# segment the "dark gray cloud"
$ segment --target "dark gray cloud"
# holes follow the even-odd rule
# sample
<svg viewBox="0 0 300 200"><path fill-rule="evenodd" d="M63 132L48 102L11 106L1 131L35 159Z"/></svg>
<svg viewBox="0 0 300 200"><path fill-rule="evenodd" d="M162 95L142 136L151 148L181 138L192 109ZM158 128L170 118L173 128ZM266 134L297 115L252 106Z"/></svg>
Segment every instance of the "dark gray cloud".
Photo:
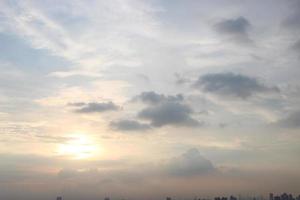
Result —
<svg viewBox="0 0 300 200"><path fill-rule="evenodd" d="M245 76L245 75L230 73L216 73L214 74L207 74L203 76L199 77L199 78L193 86L204 91L213 93L224 96L236 97L240 98L245 99L254 95L258 93L275 93L280 91L277 87L269 87L260 82L256 79L252 77Z"/></svg>
<svg viewBox="0 0 300 200"><path fill-rule="evenodd" d="M78 113L94 113L99 112L114 111L119 109L121 108L112 102L92 102L88 103L80 102L76 102L78 103L73 103L67 104L74 107L78 107L74 111Z"/></svg>
<svg viewBox="0 0 300 200"><path fill-rule="evenodd" d="M296 111L292 113L285 118L282 119L277 122L277 125L288 128L292 128L292 129L296 128L300 128L300 111Z"/></svg>
<svg viewBox="0 0 300 200"><path fill-rule="evenodd" d="M143 92L139 95L134 98L135 100L139 100L143 102L143 103L152 104L158 104L163 102L172 101L176 102L177 101L183 101L184 99L183 95L179 94L175 95L171 95L167 96L163 94L159 94L153 91L146 91L148 92Z"/></svg>
<svg viewBox="0 0 300 200"><path fill-rule="evenodd" d="M211 162L202 156L196 148L192 148L180 156L175 158L171 159L167 165L167 169L170 174L170 175L177 176L192 176L203 175L215 172L217 170L216 169Z"/></svg>
<svg viewBox="0 0 300 200"><path fill-rule="evenodd" d="M167 125L186 126L197 126L202 124L198 121L192 118L191 115L193 112L191 108L187 105L181 103L170 101L168 101L154 106L150 106L144 109L138 113L138 117L144 119L149 120L152 126L159 127Z"/></svg>
<svg viewBox="0 0 300 200"><path fill-rule="evenodd" d="M139 95L138 95L133 99L146 103L147 107L140 111L137 116L141 119L150 121L150 125L156 127L161 127L166 125L187 126L197 126L202 124L200 122L192 118L193 110L188 105L184 103L184 96L180 94L174 95L169 95L159 94L150 90L149 92L143 92Z"/></svg>
<svg viewBox="0 0 300 200"><path fill-rule="evenodd" d="M123 131L142 131L150 129L152 127L149 124L141 123L137 121L133 120L121 120L117 121L114 121L110 123L110 126L114 129L115 129Z"/></svg>
<svg viewBox="0 0 300 200"><path fill-rule="evenodd" d="M248 33L249 29L251 26L250 22L245 18L241 16L242 17L240 17L233 19L226 19L219 22L214 25L214 29L219 33L222 35L225 35L231 37L229 38L237 42L247 43L251 43L252 41L249 37Z"/></svg>

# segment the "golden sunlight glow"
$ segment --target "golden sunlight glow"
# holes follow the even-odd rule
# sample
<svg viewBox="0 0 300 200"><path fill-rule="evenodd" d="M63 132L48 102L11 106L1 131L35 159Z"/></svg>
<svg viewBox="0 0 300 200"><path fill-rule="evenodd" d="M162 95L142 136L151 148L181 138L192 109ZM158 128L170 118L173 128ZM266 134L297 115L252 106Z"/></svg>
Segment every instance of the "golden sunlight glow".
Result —
<svg viewBox="0 0 300 200"><path fill-rule="evenodd" d="M73 134L69 136L73 139L63 144L59 145L58 149L58 153L61 155L70 156L73 158L78 159L85 159L93 157L99 149L97 145L94 142L93 144L93 140L84 134Z"/></svg>

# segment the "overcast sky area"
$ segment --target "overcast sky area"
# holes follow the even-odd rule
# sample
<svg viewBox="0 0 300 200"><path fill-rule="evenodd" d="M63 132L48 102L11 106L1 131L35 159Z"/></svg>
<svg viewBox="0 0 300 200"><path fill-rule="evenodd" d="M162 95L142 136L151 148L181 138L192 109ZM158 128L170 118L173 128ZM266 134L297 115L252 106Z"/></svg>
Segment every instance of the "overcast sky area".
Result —
<svg viewBox="0 0 300 200"><path fill-rule="evenodd" d="M50 200L59 195L71 200L113 198L160 200L168 196L180 198L208 197L231 194L238 195L266 195L270 192L300 193L300 18L300 0L294 0L91 0L50 0L36 1L0 0L0 199L13 200Z"/></svg>

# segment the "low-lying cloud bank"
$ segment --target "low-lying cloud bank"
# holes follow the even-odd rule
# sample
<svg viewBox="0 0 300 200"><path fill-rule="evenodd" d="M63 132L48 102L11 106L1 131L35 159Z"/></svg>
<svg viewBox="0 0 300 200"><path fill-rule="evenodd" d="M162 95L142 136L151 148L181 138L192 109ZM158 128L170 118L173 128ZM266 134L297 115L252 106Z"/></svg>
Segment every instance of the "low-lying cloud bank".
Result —
<svg viewBox="0 0 300 200"><path fill-rule="evenodd" d="M18 185L20 181L29 188L37 187L36 184L41 184L45 187L38 187L40 191L45 195L44 199L50 199L57 195L63 195L75 199L83 198L85 195L92 199L101 197L109 194L113 199L124 195L128 198L153 198L157 199L165 197L166 195L177 196L186 196L203 194L208 195L213 195L220 193L231 194L233 186L236 192L254 191L257 192L269 192L266 190L278 191L283 189L287 191L297 191L296 187L299 183L299 174L293 173L289 170L289 174L280 170L274 171L263 171L258 165L258 170L251 170L228 168L224 171L224 167L216 166L209 160L201 155L201 154L196 148L192 148L180 155L155 163L150 163L145 160L138 163L134 163L127 160L85 161L68 160L60 158L48 158L30 155L8 155L0 155L2 161L0 165L1 170L0 177L1 192L0 197L4 197L13 194L15 190L22 191ZM24 160L30 161L28 165L24 164L21 169L9 167ZM55 192L55 188L60 188L63 186L70 189L58 194ZM33 198L32 195L23 191L23 199L27 200ZM8 188L13 185L14 191ZM44 171L38 169L45 166ZM47 192L47 188L53 189ZM3 188L7 188L4 192Z"/></svg>

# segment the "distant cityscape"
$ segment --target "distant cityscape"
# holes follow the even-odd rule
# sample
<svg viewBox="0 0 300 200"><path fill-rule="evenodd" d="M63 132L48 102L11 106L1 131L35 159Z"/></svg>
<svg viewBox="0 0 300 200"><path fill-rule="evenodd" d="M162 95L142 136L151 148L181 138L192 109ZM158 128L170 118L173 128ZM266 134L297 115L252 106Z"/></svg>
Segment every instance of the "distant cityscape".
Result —
<svg viewBox="0 0 300 200"><path fill-rule="evenodd" d="M269 199L267 200L300 200L300 193L299 195L294 197L292 194L282 193L284 194L279 195L275 195L275 197L273 193L270 193L269 195ZM228 197L224 196L214 197L213 200L243 200L246 198L241 198L241 196L237 197L232 195ZM260 197L248 197L247 200L263 200L266 198ZM192 200L211 200L213 199L207 198L195 198ZM63 200L63 198L64 197L60 196L55 199L57 200ZM166 200L172 200L172 198L170 197L166 197ZM105 197L104 200L110 200L110 198L109 197Z"/></svg>

